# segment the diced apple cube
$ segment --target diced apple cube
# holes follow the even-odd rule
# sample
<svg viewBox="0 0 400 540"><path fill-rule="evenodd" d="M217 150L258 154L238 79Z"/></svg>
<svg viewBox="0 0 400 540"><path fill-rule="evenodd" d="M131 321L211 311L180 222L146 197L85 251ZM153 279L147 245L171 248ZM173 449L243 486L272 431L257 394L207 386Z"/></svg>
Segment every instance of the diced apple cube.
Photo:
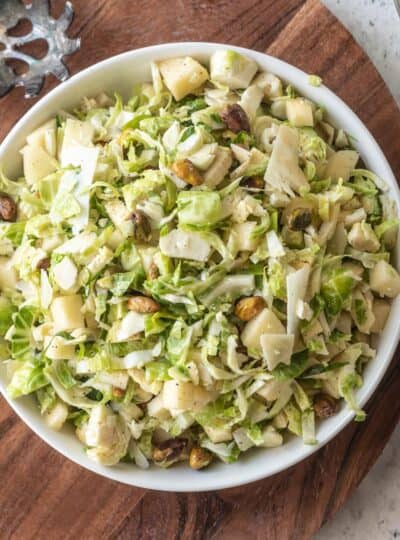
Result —
<svg viewBox="0 0 400 540"><path fill-rule="evenodd" d="M60 430L66 421L69 413L67 405L63 401L58 400L55 405L44 413L45 422L50 428L56 431Z"/></svg>
<svg viewBox="0 0 400 540"><path fill-rule="evenodd" d="M43 148L51 157L56 157L57 153L57 125L55 119L52 119L47 122L28 135L27 140L28 145L39 147Z"/></svg>
<svg viewBox="0 0 400 540"><path fill-rule="evenodd" d="M255 352L261 355L262 351L260 340L261 336L268 333L275 334L285 334L285 329L282 323L270 309L266 308L255 317L248 322L246 324L241 334L242 343L250 350Z"/></svg>
<svg viewBox="0 0 400 540"><path fill-rule="evenodd" d="M176 100L180 100L200 87L209 77L207 70L196 60L190 57L182 57L178 58L173 58L161 61L158 65L165 84Z"/></svg>
<svg viewBox="0 0 400 540"><path fill-rule="evenodd" d="M232 440L232 432L230 428L222 427L218 427L204 426L204 429L210 440L214 443L218 443L227 442Z"/></svg>
<svg viewBox="0 0 400 540"><path fill-rule="evenodd" d="M313 114L312 106L310 102L302 98L294 98L286 101L286 107L287 117L290 124L296 127L311 127L314 125Z"/></svg>
<svg viewBox="0 0 400 540"><path fill-rule="evenodd" d="M24 175L27 183L30 185L36 184L38 181L52 173L58 168L58 164L57 160L46 152L42 147L27 145L21 151L23 158L23 163Z"/></svg>
<svg viewBox="0 0 400 540"><path fill-rule="evenodd" d="M200 411L206 404L210 402L212 398L212 394L200 386L197 386L189 382L185 382L177 380L172 380L164 382L163 393L163 402L165 407L171 411L182 410Z"/></svg>
<svg viewBox="0 0 400 540"><path fill-rule="evenodd" d="M227 86L232 89L247 88L257 71L258 67L255 61L233 50L218 50L211 56L210 63L210 71L212 80Z"/></svg>
<svg viewBox="0 0 400 540"><path fill-rule="evenodd" d="M76 294L77 295L63 296L56 297L51 304L51 312L54 322L55 332L67 331L79 328L83 328L85 324L83 315L81 311L82 307L82 299L80 295Z"/></svg>

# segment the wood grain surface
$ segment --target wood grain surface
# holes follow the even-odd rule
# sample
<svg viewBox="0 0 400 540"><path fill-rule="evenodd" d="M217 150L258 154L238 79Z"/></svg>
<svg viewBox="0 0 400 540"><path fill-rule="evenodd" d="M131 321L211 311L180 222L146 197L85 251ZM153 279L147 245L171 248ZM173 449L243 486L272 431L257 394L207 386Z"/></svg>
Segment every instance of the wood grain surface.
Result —
<svg viewBox="0 0 400 540"><path fill-rule="evenodd" d="M341 506L377 459L400 417L400 364L395 360L367 409L368 417L364 424L352 424L331 442L304 462L274 477L240 488L202 494L169 494L132 488L101 478L73 464L48 447L21 422L2 399L0 403L0 539L27 540L100 539L225 539L308 540ZM396 174L400 177L400 113L383 82L366 56L339 22L316 0L198 0L73 0L77 15L70 32L71 36L82 36L82 50L66 60L72 74L111 55L134 48L169 41L198 40L231 43L267 52L288 61L309 72L321 75L328 86L342 97L364 121L382 146ZM0 139L35 101L24 101L22 89L16 89L0 101ZM57 83L49 76L41 95ZM55 13L59 12L63 3L56 1L54 7Z"/></svg>

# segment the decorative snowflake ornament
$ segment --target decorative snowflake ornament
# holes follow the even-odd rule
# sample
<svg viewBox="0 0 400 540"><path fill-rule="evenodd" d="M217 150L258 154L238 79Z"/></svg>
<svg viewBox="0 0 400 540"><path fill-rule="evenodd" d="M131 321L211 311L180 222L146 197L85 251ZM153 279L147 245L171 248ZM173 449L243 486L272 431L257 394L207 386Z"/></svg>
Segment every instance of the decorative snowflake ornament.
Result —
<svg viewBox="0 0 400 540"><path fill-rule="evenodd" d="M32 0L31 4L27 6L20 0L0 0L0 43L4 44L4 49L0 51L0 96L4 95L15 86L25 86L25 97L38 96L44 82L45 75L51 73L61 81L68 78L69 72L62 60L64 56L69 55L80 48L80 39L69 39L65 34L72 21L74 12L71 2L67 1L62 14L57 20L51 17L49 13L49 0ZM21 52L16 48L38 39L45 39L48 44L48 52L44 58L38 59ZM19 37L8 36L7 31L16 26L21 19L28 19L32 24L32 30L29 34ZM29 67L28 71L20 75L16 74L6 63L6 59L14 59L21 60L27 63Z"/></svg>

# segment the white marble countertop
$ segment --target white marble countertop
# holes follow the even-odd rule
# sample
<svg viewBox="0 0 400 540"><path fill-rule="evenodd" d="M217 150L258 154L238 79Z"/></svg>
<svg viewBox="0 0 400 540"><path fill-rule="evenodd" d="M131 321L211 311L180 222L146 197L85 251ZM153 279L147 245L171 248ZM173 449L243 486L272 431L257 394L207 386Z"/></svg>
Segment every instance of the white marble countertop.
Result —
<svg viewBox="0 0 400 540"><path fill-rule="evenodd" d="M395 7L394 0L322 0L323 4L337 16L367 53L372 60L386 82L400 107L400 18Z"/></svg>
<svg viewBox="0 0 400 540"><path fill-rule="evenodd" d="M389 540L400 539L400 425L395 432L380 458L354 494L334 518L323 527L313 540ZM339 18L369 55L390 89L400 107L400 19L396 11L393 0L321 0L325 5Z"/></svg>

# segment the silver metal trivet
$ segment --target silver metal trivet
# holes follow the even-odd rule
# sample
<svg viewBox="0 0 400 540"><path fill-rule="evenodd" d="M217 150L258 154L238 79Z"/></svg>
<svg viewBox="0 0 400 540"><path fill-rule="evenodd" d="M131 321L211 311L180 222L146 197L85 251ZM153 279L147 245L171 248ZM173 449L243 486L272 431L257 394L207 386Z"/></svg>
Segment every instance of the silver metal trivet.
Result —
<svg viewBox="0 0 400 540"><path fill-rule="evenodd" d="M66 32L72 21L74 14L73 6L68 0L65 4L63 12L58 19L51 18L49 11L49 0L32 0L31 4L27 6L20 0L0 0L0 42L5 47L0 52L0 97L4 95L15 86L25 86L25 97L34 97L40 92L46 74L51 73L62 82L69 77L69 72L62 60L64 56L69 55L80 48L80 39L70 39L66 36ZM28 55L16 48L38 39L45 39L48 44L48 51L44 58L38 59ZM32 24L32 30L29 34L19 37L8 36L7 31L16 26L21 19L29 19ZM12 68L6 64L5 59L14 59L21 60L27 63L29 67L28 71L20 75L16 74Z"/></svg>

